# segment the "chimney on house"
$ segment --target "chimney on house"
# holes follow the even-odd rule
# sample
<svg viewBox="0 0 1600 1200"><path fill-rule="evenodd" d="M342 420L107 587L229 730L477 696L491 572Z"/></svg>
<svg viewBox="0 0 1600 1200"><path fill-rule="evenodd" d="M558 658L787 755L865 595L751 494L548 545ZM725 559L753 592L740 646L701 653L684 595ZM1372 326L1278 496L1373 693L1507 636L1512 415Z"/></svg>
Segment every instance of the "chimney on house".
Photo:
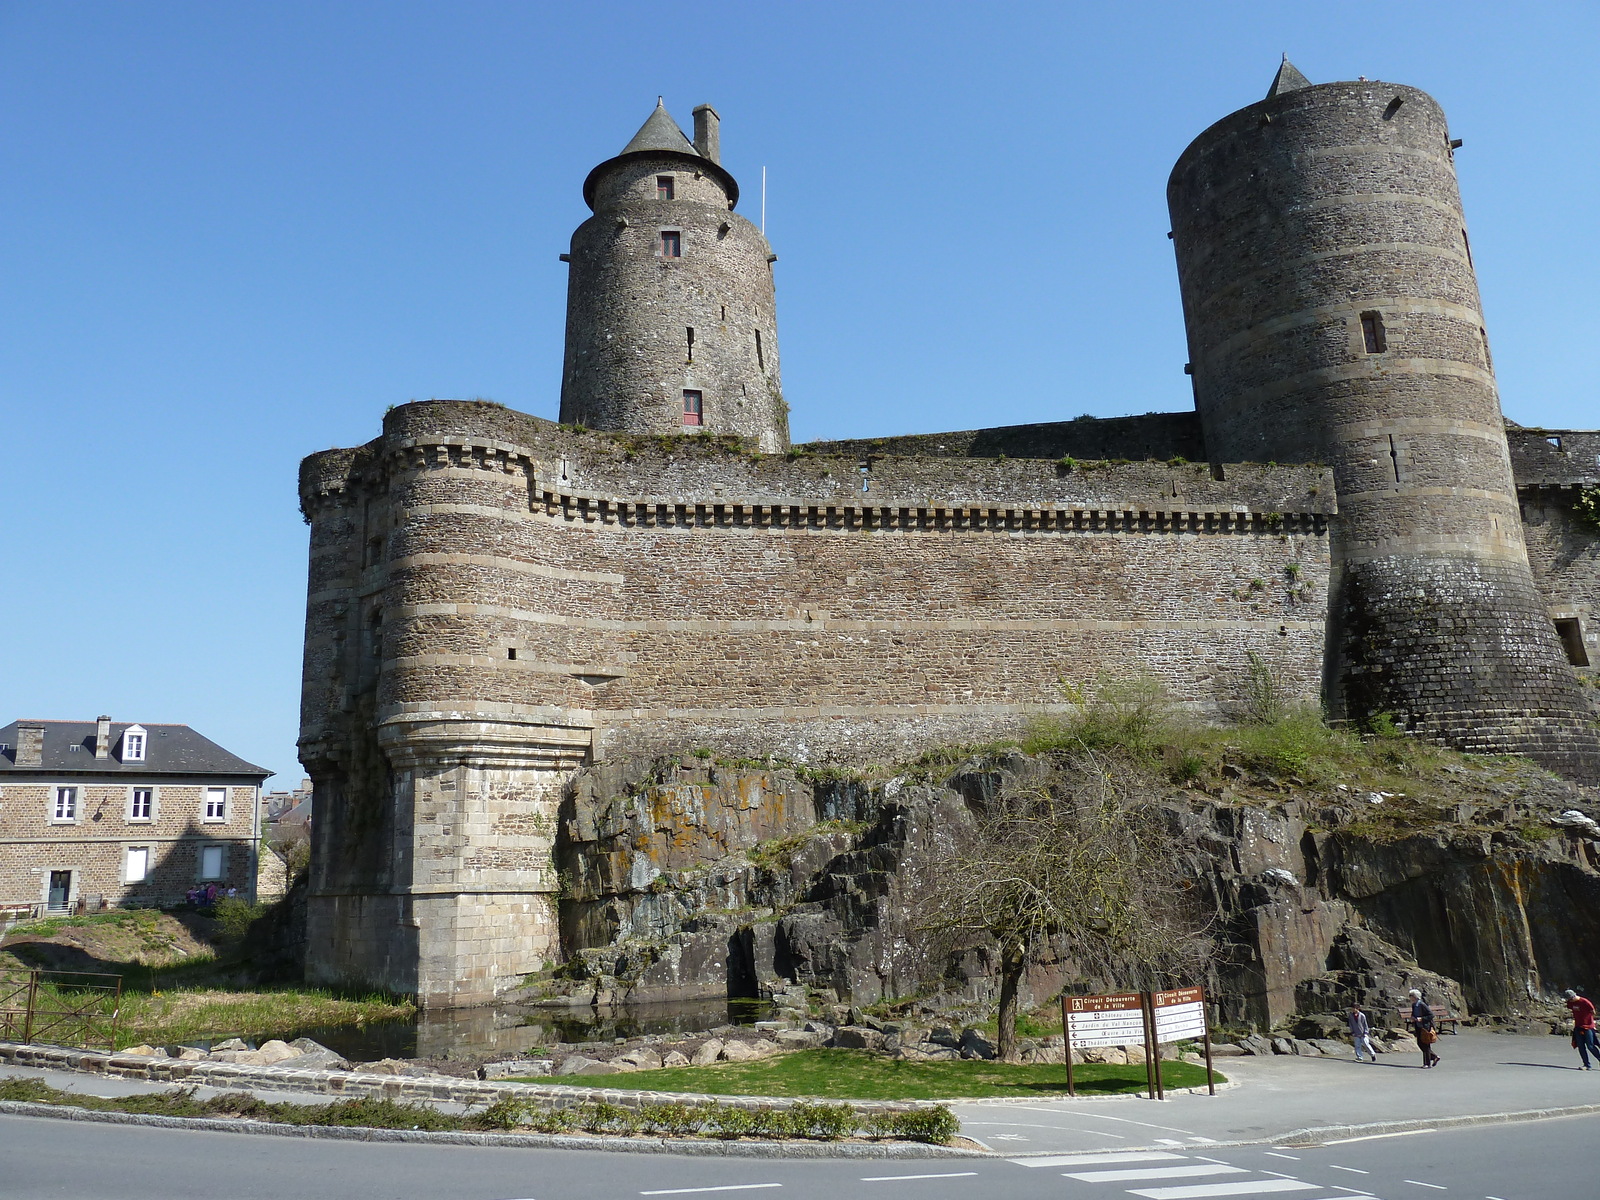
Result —
<svg viewBox="0 0 1600 1200"><path fill-rule="evenodd" d="M19 721L17 725L17 743L14 765L18 767L42 767L42 756L45 727L42 722L29 722Z"/></svg>
<svg viewBox="0 0 1600 1200"><path fill-rule="evenodd" d="M103 759L109 756L111 745L111 718L105 714L97 718L94 754L96 759Z"/></svg>
<svg viewBox="0 0 1600 1200"><path fill-rule="evenodd" d="M693 109L694 147L701 156L720 166L720 118L716 110L708 104L702 104Z"/></svg>

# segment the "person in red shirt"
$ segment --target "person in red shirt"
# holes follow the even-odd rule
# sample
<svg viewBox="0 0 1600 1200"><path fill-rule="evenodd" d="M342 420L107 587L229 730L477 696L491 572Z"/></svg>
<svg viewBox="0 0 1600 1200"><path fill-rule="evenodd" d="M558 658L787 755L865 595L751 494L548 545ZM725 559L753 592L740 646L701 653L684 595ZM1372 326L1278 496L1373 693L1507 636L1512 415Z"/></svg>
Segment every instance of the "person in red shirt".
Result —
<svg viewBox="0 0 1600 1200"><path fill-rule="evenodd" d="M1590 1056L1594 1056L1596 1065L1600 1065L1600 1043L1597 1039L1595 1006L1591 1001L1571 990L1562 993L1575 1025L1571 1042L1579 1050L1583 1071L1591 1070Z"/></svg>

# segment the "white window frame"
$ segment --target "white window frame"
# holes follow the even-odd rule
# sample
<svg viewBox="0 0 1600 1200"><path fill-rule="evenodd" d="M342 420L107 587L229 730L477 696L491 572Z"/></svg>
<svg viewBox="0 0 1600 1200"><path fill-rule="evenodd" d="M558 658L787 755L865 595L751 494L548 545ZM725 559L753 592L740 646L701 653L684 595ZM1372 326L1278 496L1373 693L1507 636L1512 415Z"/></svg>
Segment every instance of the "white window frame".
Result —
<svg viewBox="0 0 1600 1200"><path fill-rule="evenodd" d="M152 823L155 818L157 788L153 785L147 786L136 786L129 788L126 820L131 823ZM136 803L139 792L147 793L148 799L147 811L143 815L139 815Z"/></svg>
<svg viewBox="0 0 1600 1200"><path fill-rule="evenodd" d="M122 881L124 885L129 885L148 881L150 876L150 855L151 847L147 846L125 846ZM135 855L143 855L143 867L141 873L135 877L132 870Z"/></svg>
<svg viewBox="0 0 1600 1200"><path fill-rule="evenodd" d="M229 794L230 789L226 787L218 787L208 786L204 789L203 798L202 819L204 823L224 823L228 820ZM219 812L213 816L212 807L212 796L217 793L221 794L222 798Z"/></svg>
<svg viewBox="0 0 1600 1200"><path fill-rule="evenodd" d="M54 785L50 822L54 824L78 824L78 814L79 788L75 785Z"/></svg>
<svg viewBox="0 0 1600 1200"><path fill-rule="evenodd" d="M127 728L122 735L120 761L125 762L145 762L148 746L148 734L144 727L136 724Z"/></svg>
<svg viewBox="0 0 1600 1200"><path fill-rule="evenodd" d="M226 843L202 843L198 849L196 863L196 879L201 882L223 882L228 876L228 848ZM213 852L217 854L218 868L216 875L207 875L206 870L206 859L208 854Z"/></svg>

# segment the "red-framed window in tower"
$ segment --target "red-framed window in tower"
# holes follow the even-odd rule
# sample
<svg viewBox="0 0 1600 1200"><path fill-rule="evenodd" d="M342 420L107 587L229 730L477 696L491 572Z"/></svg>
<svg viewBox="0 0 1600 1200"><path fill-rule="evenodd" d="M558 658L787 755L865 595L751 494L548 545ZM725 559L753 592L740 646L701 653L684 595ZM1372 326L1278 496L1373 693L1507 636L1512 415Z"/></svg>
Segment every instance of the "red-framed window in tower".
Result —
<svg viewBox="0 0 1600 1200"><path fill-rule="evenodd" d="M660 252L662 257L675 259L681 257L681 232L677 230L663 230L660 234Z"/></svg>
<svg viewBox="0 0 1600 1200"><path fill-rule="evenodd" d="M683 425L687 427L700 427L703 422L703 396L700 390L683 390Z"/></svg>
<svg viewBox="0 0 1600 1200"><path fill-rule="evenodd" d="M670 175L661 175L656 177L657 200L672 201L675 197L675 178Z"/></svg>

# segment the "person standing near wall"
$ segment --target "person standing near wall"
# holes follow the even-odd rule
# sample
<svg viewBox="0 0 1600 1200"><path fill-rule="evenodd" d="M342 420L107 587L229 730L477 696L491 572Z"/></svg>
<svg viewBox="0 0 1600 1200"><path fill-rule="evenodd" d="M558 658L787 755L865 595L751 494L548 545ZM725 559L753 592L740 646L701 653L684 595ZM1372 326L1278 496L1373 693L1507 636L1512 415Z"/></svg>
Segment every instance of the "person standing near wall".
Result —
<svg viewBox="0 0 1600 1200"><path fill-rule="evenodd" d="M1582 1063L1582 1070L1591 1070L1590 1056L1594 1056L1596 1065L1600 1065L1600 1043L1597 1039L1595 1006L1590 1000L1569 989L1563 993L1566 1005L1573 1018L1574 1026L1571 1043L1579 1052Z"/></svg>

